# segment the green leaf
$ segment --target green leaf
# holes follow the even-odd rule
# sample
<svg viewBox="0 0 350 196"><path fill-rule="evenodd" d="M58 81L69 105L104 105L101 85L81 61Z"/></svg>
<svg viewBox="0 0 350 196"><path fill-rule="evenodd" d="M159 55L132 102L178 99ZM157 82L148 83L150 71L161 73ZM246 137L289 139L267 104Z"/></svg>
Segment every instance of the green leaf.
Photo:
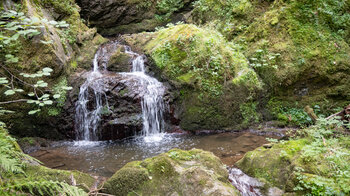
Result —
<svg viewBox="0 0 350 196"><path fill-rule="evenodd" d="M72 87L64 86L61 88L64 90L72 90L73 88Z"/></svg>
<svg viewBox="0 0 350 196"><path fill-rule="evenodd" d="M51 96L49 94L45 94L41 97L43 98L47 98Z"/></svg>
<svg viewBox="0 0 350 196"><path fill-rule="evenodd" d="M42 102L46 105L52 105L53 103L53 101L49 100Z"/></svg>
<svg viewBox="0 0 350 196"><path fill-rule="evenodd" d="M29 104L36 103L36 101L34 100L27 100L28 105Z"/></svg>
<svg viewBox="0 0 350 196"><path fill-rule="evenodd" d="M9 96L15 94L15 91L11 89L4 92L6 93L3 93L7 96Z"/></svg>
<svg viewBox="0 0 350 196"><path fill-rule="evenodd" d="M40 40L40 42L46 45L54 43L53 42L53 40L48 41Z"/></svg>
<svg viewBox="0 0 350 196"><path fill-rule="evenodd" d="M47 87L48 85L48 83L47 83L42 80L38 81L37 82L34 86L37 87Z"/></svg>
<svg viewBox="0 0 350 196"><path fill-rule="evenodd" d="M42 71L48 73L52 72L54 70L48 67L45 67L45 69L44 67Z"/></svg>
<svg viewBox="0 0 350 196"><path fill-rule="evenodd" d="M42 111L39 109L35 110L32 110L27 113L30 115L32 115L36 113Z"/></svg>
<svg viewBox="0 0 350 196"><path fill-rule="evenodd" d="M61 95L60 94L56 94L52 96L54 97L52 98L57 99L61 97Z"/></svg>
<svg viewBox="0 0 350 196"><path fill-rule="evenodd" d="M8 78L1 77L0 80L0 84L7 84L10 82L6 79Z"/></svg>

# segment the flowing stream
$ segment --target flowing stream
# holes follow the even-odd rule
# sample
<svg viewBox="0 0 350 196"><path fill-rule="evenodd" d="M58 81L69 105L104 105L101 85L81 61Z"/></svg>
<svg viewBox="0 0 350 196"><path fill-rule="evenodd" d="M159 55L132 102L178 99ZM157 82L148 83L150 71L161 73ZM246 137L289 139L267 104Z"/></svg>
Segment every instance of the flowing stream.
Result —
<svg viewBox="0 0 350 196"><path fill-rule="evenodd" d="M87 74L85 83L80 88L79 98L76 104L76 112L75 116L76 122L76 139L81 141L96 141L99 139L98 135L98 131L101 119L100 115L102 110L109 109L107 97L105 93L103 77L108 74L107 65L111 55L115 51L118 44L117 42L112 42L104 46L100 47L95 56L93 62L93 69ZM140 86L138 87L143 89L141 96L142 116L143 121L142 136L144 136L145 140L153 141L162 139L162 132L164 125L164 120L163 115L166 108L163 99L165 88L157 79L149 76L145 73L145 57L134 52L127 46L123 46L127 54L130 54L133 58L131 72L123 73L119 74L131 75L140 81Z"/></svg>

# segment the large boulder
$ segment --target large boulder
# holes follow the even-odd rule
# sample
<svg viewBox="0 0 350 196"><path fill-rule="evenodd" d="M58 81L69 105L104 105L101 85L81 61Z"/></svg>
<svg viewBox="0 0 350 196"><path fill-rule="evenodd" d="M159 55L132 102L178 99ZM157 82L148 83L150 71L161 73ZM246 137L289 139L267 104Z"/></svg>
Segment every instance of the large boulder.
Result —
<svg viewBox="0 0 350 196"><path fill-rule="evenodd" d="M232 186L228 180L228 171L218 158L211 153L201 150L194 149L189 151L184 151L177 149L173 149L166 153L141 161L130 162L121 169L116 172L104 185L105 191L107 193L119 196L120 195L184 195L188 196L197 195L228 195L226 196L240 195L238 191Z"/></svg>
<svg viewBox="0 0 350 196"><path fill-rule="evenodd" d="M116 35L126 33L135 33L145 31L152 31L157 27L166 24L171 21L174 22L186 19L185 15L191 10L190 5L193 0L184 0L174 1L164 0L150 1L138 0L134 1L126 0L77 0L77 2L81 8L81 14L92 26L96 26L101 34L106 35Z"/></svg>
<svg viewBox="0 0 350 196"><path fill-rule="evenodd" d="M246 125L259 120L256 110L256 103L254 103L257 96L262 90L263 85L257 75L249 66L247 60L235 44L226 41L222 35L216 31L208 28L200 28L194 25L182 24L163 29L153 33L142 33L122 36L124 40L136 50L144 51L152 60L154 69L160 77L169 82L173 87L173 92L177 92L177 98L174 104L174 116L179 117L181 127L187 130L210 129L230 129L239 128L242 123Z"/></svg>

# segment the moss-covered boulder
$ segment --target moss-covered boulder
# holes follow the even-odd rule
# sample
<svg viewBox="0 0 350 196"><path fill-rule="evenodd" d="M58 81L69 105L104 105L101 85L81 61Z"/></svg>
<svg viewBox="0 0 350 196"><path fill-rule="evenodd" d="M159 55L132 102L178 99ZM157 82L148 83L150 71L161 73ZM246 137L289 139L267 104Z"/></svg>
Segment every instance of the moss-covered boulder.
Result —
<svg viewBox="0 0 350 196"><path fill-rule="evenodd" d="M116 172L105 184L104 188L106 188L105 192L114 195L240 195L238 191L228 182L228 171L218 158L209 152L195 149L188 151L184 151L177 149L173 149L166 153L141 161L131 162L127 164L121 169Z"/></svg>
<svg viewBox="0 0 350 196"><path fill-rule="evenodd" d="M194 25L182 24L163 29L153 33L145 33L123 36L124 40L129 44L136 48L142 50L151 57L155 65L155 70L160 70L161 76L172 83L178 94L175 101L182 128L189 130L204 129L231 129L242 123L245 116L242 116L244 108L241 109L240 105L249 102L254 102L257 95L262 89L263 85L254 71L248 66L248 62L236 44L226 41L222 35L216 31L208 28L201 28ZM252 108L252 114L256 114L256 108ZM249 119L247 124L251 123Z"/></svg>
<svg viewBox="0 0 350 196"><path fill-rule="evenodd" d="M249 175L258 179L266 184L265 188L276 186L286 192L295 192L298 194L303 195L308 193L312 195L346 195L350 193L349 184L350 186L350 177L342 174L350 168L347 163L349 160L348 151L349 141L349 137L345 137L335 141L327 140L316 142L307 138L281 142L272 146L272 148L266 147L260 147L253 151L249 152L239 161L236 164L240 169ZM332 152L331 149L337 149ZM335 173L342 173L339 175Z"/></svg>
<svg viewBox="0 0 350 196"><path fill-rule="evenodd" d="M156 27L164 25L170 22L175 22L187 19L186 18L186 14L191 10L191 4L194 0L126 0L98 1L96 0L78 0L76 1L82 9L81 12L83 18L87 20L92 26L96 26L101 34L106 35L117 35L127 33L134 33L146 31L153 31Z"/></svg>

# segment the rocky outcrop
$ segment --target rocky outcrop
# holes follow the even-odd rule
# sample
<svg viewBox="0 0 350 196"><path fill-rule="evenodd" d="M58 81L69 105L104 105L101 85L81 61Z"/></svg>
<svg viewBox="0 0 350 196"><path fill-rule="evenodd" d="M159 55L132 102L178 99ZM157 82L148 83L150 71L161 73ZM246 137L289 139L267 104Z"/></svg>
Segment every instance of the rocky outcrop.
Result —
<svg viewBox="0 0 350 196"><path fill-rule="evenodd" d="M81 8L81 13L84 19L88 21L91 26L96 26L101 34L106 35L116 35L126 33L133 33L145 31L153 31L156 27L161 26L170 22L175 22L187 19L186 18L186 14L191 10L190 5L193 0L182 0L178 1L160 0L155 1L141 0L136 1L124 0L114 0L110 1L104 0L77 0L77 2Z"/></svg>
<svg viewBox="0 0 350 196"><path fill-rule="evenodd" d="M107 193L119 196L120 195L126 195L135 193L138 195L183 195L187 196L198 195L214 195L229 196L240 195L238 191L228 182L228 171L218 158L211 153L201 150L194 149L189 151L184 151L177 149L173 149L166 153L141 161L131 162L126 165L115 173L104 185L105 191Z"/></svg>
<svg viewBox="0 0 350 196"><path fill-rule="evenodd" d="M259 116L256 112L256 105L254 101L263 88L263 84L254 71L249 67L248 62L243 54L239 52L235 45L224 40L221 34L214 30L185 24L186 25L177 25L151 33L144 33L121 36L125 41L134 48L143 51L152 59L154 70L158 70L160 77L169 82L175 90L177 96L174 104L174 115L179 118L181 127L186 130L217 129L233 129L241 127L242 124L248 124L259 120Z"/></svg>

